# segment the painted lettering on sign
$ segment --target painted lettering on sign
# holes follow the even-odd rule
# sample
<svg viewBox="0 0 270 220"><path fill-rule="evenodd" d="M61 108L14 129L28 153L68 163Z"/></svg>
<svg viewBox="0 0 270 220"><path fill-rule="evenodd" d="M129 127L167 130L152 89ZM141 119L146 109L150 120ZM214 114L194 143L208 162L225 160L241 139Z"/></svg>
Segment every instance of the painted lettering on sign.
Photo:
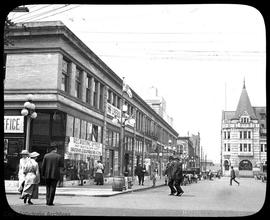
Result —
<svg viewBox="0 0 270 220"><path fill-rule="evenodd" d="M4 116L4 133L23 133L24 131L24 116Z"/></svg>
<svg viewBox="0 0 270 220"><path fill-rule="evenodd" d="M93 157L99 159L99 158L102 154L102 144L97 142L93 142L88 140L81 139L73 137L69 137L69 141L67 149L67 153L74 153L81 154L85 154L89 157Z"/></svg>

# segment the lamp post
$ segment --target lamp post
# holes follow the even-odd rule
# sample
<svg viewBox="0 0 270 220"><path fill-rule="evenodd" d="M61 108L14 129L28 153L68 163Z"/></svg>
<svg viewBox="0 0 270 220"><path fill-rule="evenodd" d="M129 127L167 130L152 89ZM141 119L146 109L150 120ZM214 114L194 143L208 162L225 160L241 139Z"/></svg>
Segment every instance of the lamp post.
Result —
<svg viewBox="0 0 270 220"><path fill-rule="evenodd" d="M21 111L21 114L26 117L27 121L26 136L25 149L29 151L29 147L30 133L30 127L31 119L35 119L37 117L37 113L35 111L35 104L31 101L33 100L33 96L32 94L28 94L26 98L27 101L24 103L24 107Z"/></svg>
<svg viewBox="0 0 270 220"><path fill-rule="evenodd" d="M129 116L126 112L127 112L127 106L123 104L121 110L120 120L115 116L112 120L112 122L116 124L119 123L121 126L120 135L119 158L120 171L119 175L122 176L123 174L123 169L124 151L124 135L125 127L128 122L131 124L135 124L135 120L133 117L133 115Z"/></svg>

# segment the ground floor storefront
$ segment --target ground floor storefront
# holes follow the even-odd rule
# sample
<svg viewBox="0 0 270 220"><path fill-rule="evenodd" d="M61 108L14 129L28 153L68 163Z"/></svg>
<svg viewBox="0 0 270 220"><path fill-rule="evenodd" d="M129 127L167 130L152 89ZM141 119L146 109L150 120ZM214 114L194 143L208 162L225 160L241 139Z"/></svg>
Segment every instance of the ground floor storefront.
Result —
<svg viewBox="0 0 270 220"><path fill-rule="evenodd" d="M120 175L119 158L120 128L107 122L104 128L104 120L79 113L75 111L64 111L61 109L37 109L38 118L31 120L30 126L30 131L29 152L37 151L40 155L37 161L41 169L43 157L48 151L50 144L56 144L58 148L58 152L64 159L64 166L61 170L61 178L60 185L69 184L77 184L78 180L83 179L85 183L91 182L95 177L95 166L98 160L101 160L104 166L104 177L105 181L109 181L112 177ZM21 109L9 109L5 111L5 128L12 121L16 121L18 130L5 129L4 138L5 160L5 165L4 174L5 180L18 180L18 173L19 161L21 157L20 153L25 147L26 119L20 113ZM156 165L156 157L145 159L143 152L151 151L153 148L151 140L147 140L142 136L136 134L126 130L124 139L123 168L127 176L134 176L135 167L140 163L144 165L147 161L147 175L151 174L153 169ZM45 183L41 177L41 184Z"/></svg>

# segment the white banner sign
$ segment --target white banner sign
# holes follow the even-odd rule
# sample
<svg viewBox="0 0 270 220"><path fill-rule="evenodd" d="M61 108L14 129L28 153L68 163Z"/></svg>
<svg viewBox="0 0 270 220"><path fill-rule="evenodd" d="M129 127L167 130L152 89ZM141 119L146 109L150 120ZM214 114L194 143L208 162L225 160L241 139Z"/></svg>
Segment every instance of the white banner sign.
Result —
<svg viewBox="0 0 270 220"><path fill-rule="evenodd" d="M85 154L91 157L99 158L102 154L102 144L97 142L94 142L77 138L73 137L70 137L69 140L68 148L67 149L67 153L72 153Z"/></svg>
<svg viewBox="0 0 270 220"><path fill-rule="evenodd" d="M116 108L116 107L109 103L107 103L107 114L116 118L120 120L120 117L121 113L120 109Z"/></svg>
<svg viewBox="0 0 270 220"><path fill-rule="evenodd" d="M121 117L121 113L120 109L117 108L109 103L107 103L107 114L118 119L120 123ZM128 121L124 122L132 127L134 127L134 124L129 121L131 120L126 120ZM126 115L127 119L129 116L127 113Z"/></svg>
<svg viewBox="0 0 270 220"><path fill-rule="evenodd" d="M4 116L4 133L24 133L24 116Z"/></svg>

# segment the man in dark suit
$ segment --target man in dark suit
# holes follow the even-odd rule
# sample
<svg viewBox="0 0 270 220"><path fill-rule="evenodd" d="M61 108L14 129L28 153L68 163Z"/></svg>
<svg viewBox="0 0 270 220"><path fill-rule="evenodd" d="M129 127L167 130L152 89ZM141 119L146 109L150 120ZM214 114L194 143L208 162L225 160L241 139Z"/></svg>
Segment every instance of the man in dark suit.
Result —
<svg viewBox="0 0 270 220"><path fill-rule="evenodd" d="M180 161L179 157L176 157L174 158L175 162L172 173L172 175L175 181L175 184L174 185L177 191L176 197L177 196L181 196L184 192L181 187L180 185L183 179L182 163Z"/></svg>
<svg viewBox="0 0 270 220"><path fill-rule="evenodd" d="M231 172L230 177L231 175L230 181L230 185L232 185L232 180L234 180L238 185L239 187L240 183L239 182L235 180L236 176L235 171L233 168L233 166L231 166Z"/></svg>
<svg viewBox="0 0 270 220"><path fill-rule="evenodd" d="M173 169L175 162L173 156L170 156L169 159L169 161L166 166L165 175L167 175L168 181L168 185L170 189L171 193L168 195L173 195L177 192L175 188L174 187L174 182L175 180L173 176Z"/></svg>
<svg viewBox="0 0 270 220"><path fill-rule="evenodd" d="M135 175L139 176L138 177L139 183L140 186L141 184L141 182L143 186L144 184L144 175L146 171L144 167L142 167L140 163L139 163L135 170Z"/></svg>
<svg viewBox="0 0 270 220"><path fill-rule="evenodd" d="M42 165L42 169L41 173L45 180L46 188L46 204L51 206L53 203L56 189L57 183L60 178L60 167L63 167L63 162L62 158L57 152L57 146L51 146L49 150L51 151L45 155L43 159Z"/></svg>

